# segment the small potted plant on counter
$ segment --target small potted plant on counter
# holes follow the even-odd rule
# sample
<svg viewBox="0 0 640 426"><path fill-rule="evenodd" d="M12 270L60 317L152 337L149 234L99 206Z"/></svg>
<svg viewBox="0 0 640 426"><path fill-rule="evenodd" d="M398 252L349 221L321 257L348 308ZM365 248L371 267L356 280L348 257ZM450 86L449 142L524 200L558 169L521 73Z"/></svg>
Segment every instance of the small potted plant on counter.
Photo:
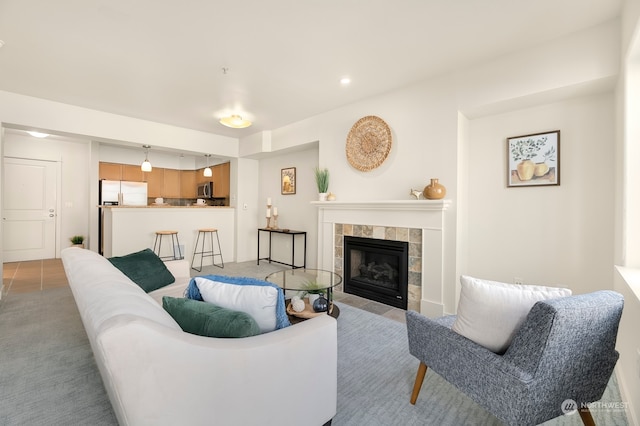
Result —
<svg viewBox="0 0 640 426"><path fill-rule="evenodd" d="M329 185L329 172L327 168L321 169L317 167L314 170L315 179L316 179L317 188L319 192L319 201L327 201L327 193Z"/></svg>
<svg viewBox="0 0 640 426"><path fill-rule="evenodd" d="M72 246L82 248L84 248L84 236L80 235L77 235L70 238L72 245Z"/></svg>

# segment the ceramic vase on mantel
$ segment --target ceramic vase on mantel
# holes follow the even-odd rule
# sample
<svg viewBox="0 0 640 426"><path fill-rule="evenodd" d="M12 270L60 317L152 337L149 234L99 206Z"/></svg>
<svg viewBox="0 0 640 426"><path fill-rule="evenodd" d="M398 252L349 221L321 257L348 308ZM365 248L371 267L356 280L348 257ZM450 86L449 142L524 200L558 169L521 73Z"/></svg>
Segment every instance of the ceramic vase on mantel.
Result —
<svg viewBox="0 0 640 426"><path fill-rule="evenodd" d="M444 198L446 194L446 188L441 184L439 182L437 178L432 178L429 185L426 186L423 191L423 195L425 199L438 200Z"/></svg>
<svg viewBox="0 0 640 426"><path fill-rule="evenodd" d="M319 201L327 201L327 199L328 193L319 193Z"/></svg>

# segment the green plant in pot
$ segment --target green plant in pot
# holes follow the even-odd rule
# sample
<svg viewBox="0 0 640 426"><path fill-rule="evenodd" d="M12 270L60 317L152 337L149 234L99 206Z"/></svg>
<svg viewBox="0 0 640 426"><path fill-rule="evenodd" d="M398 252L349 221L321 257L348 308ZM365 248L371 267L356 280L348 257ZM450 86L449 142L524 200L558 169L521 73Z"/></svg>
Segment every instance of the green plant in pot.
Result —
<svg viewBox="0 0 640 426"><path fill-rule="evenodd" d="M314 173L319 194L319 201L326 201L327 193L329 185L329 172L327 168L321 169L317 166L314 170Z"/></svg>
<svg viewBox="0 0 640 426"><path fill-rule="evenodd" d="M327 301L324 295L326 291L326 286L322 285L315 281L310 280L302 284L303 290L303 297L307 295L310 304L316 312L323 311L327 311ZM318 306L321 306L321 309L318 309Z"/></svg>
<svg viewBox="0 0 640 426"><path fill-rule="evenodd" d="M79 246L83 248L84 248L84 236L80 235L75 235L77 236L73 236L70 238L70 242L75 246Z"/></svg>

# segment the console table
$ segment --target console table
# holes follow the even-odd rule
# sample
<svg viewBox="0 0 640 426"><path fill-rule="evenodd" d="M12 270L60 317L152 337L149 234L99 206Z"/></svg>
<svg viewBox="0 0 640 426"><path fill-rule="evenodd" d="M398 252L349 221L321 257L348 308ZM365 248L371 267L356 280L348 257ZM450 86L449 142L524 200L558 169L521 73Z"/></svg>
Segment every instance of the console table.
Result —
<svg viewBox="0 0 640 426"><path fill-rule="evenodd" d="M257 262L258 266L261 259L262 260L268 260L270 264L273 262L289 266L293 269L300 268L306 268L306 254L307 248L306 231L300 231L280 229L264 228L258 228ZM272 259L272 237L274 233L276 234L291 235L292 246L291 263L277 261ZM303 245L304 249L303 264L298 266L295 265L295 246L296 236L302 236L304 244ZM269 246L268 257L260 257L260 238L261 232L267 232L269 235Z"/></svg>

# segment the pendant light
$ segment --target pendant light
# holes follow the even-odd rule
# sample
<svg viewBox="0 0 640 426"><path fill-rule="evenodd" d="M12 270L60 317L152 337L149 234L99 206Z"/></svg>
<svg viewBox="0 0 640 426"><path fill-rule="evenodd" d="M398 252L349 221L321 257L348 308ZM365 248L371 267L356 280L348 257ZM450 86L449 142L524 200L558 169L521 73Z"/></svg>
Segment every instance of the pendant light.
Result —
<svg viewBox="0 0 640 426"><path fill-rule="evenodd" d="M206 161L207 166L204 170L204 177L212 177L212 170L209 165L210 161L211 154L205 154L205 157L207 157L207 163Z"/></svg>
<svg viewBox="0 0 640 426"><path fill-rule="evenodd" d="M142 164L140 169L144 172L151 172L152 170L152 166L148 159L148 153L150 146L148 145L143 145L143 148L145 148L145 159Z"/></svg>

